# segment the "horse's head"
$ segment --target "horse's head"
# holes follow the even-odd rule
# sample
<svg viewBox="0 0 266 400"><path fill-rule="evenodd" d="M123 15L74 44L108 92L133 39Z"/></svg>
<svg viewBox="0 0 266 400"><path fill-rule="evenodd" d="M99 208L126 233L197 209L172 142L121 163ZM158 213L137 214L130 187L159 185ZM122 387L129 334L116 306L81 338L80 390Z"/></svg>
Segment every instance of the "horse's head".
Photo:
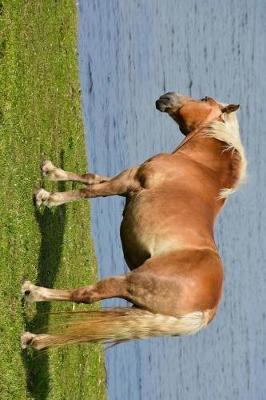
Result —
<svg viewBox="0 0 266 400"><path fill-rule="evenodd" d="M156 107L159 111L168 113L177 123L181 131L185 136L199 127L214 121L222 121L223 119L222 115L225 113L230 113L237 110L240 106L235 104L224 105L209 97L206 97L200 100L196 100L190 97L173 92L169 92L161 96L156 102Z"/></svg>

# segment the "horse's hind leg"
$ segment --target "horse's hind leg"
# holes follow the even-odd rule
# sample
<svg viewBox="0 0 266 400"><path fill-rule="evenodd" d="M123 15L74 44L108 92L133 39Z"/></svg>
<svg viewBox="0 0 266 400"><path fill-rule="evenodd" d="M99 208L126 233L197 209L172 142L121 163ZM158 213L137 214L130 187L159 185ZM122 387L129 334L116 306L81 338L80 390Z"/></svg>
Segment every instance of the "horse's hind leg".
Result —
<svg viewBox="0 0 266 400"><path fill-rule="evenodd" d="M144 272L140 272L136 271L124 275L112 277L100 281L95 284L70 290L54 289L50 289L43 287L37 286L28 281L25 282L22 287L22 293L26 301L33 302L58 301L69 301L77 303L83 303L90 304L104 299L115 298L122 298L132 303L137 307L148 310L155 313L159 313L173 315L177 314L176 303L179 295L178 286L164 279L161 279L156 275Z"/></svg>
<svg viewBox="0 0 266 400"><path fill-rule="evenodd" d="M101 176L93 173L88 173L82 174L80 175L72 172L64 171L63 169L56 167L50 160L46 160L42 163L42 167L41 167L43 175L48 179L54 181L75 181L80 182L86 184L92 184L104 182L109 181L111 178L105 176Z"/></svg>
<svg viewBox="0 0 266 400"><path fill-rule="evenodd" d="M116 297L127 299L128 287L126 276L116 276L118 277L113 277L100 281L94 285L92 285L71 290L51 289L34 285L29 281L25 281L22 287L22 293L25 299L30 302L36 302L51 301L55 300L60 301L70 301L78 303L85 303L89 304L104 299Z"/></svg>
<svg viewBox="0 0 266 400"><path fill-rule="evenodd" d="M50 289L43 287L37 286L26 280L22 287L22 293L26 301L33 302L51 301L55 300L60 301L69 301L79 303L85 303L90 304L104 299L113 298L122 298L129 301L138 307L154 312L162 312L171 315L174 313L175 307L169 299L169 296L175 299L178 294L175 283L173 284L164 279L162 280L155 274L148 272L149 268L149 262L146 268L140 267L141 271L136 271L123 275L111 277L100 281L95 284L70 290L54 289Z"/></svg>

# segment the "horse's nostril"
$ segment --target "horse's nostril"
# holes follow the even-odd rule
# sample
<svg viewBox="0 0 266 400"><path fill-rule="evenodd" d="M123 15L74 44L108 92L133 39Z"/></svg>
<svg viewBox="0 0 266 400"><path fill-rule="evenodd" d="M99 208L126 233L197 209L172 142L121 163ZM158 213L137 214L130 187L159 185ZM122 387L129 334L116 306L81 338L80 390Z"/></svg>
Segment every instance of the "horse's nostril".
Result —
<svg viewBox="0 0 266 400"><path fill-rule="evenodd" d="M166 105L167 101L165 101L161 100L161 98L157 100L155 104L156 105L156 109L158 109L158 110L163 112L166 111Z"/></svg>

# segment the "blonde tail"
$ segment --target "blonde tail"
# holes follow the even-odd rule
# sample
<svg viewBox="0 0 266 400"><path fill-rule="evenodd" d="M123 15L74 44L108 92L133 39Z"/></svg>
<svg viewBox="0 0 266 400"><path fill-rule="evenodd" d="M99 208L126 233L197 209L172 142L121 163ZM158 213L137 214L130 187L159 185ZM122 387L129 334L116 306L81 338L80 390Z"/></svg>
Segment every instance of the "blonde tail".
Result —
<svg viewBox="0 0 266 400"><path fill-rule="evenodd" d="M22 347L25 348L30 346L39 350L54 346L59 346L76 343L99 342L104 342L106 343L124 341L134 339L141 339L158 336L177 336L194 334L201 329L206 326L209 320L209 314L208 310L204 312L193 312L180 317L168 316L160 314L154 314L148 311L139 309L123 308L97 311L90 311L82 314L82 319L78 321L70 322L64 330L64 334L34 334L26 331L22 336Z"/></svg>

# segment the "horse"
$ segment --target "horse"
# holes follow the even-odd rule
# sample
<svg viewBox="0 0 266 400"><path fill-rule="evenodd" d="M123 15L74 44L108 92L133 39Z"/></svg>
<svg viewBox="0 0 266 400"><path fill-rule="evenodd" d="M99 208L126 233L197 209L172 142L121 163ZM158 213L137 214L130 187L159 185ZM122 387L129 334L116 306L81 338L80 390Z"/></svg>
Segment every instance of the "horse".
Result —
<svg viewBox="0 0 266 400"><path fill-rule="evenodd" d="M80 175L55 167L49 159L42 164L42 172L53 181L77 181L86 185L79 189L71 191L50 193L42 188L36 192L35 197L38 206L54 207L75 200L115 195L124 196L126 200L121 226L121 239L124 256L130 271L126 275L113 276L92 285L71 290L53 289L37 286L26 280L22 287L22 293L26 300L35 302L56 300L90 304L104 299L121 298L131 302L133 306L87 311L80 321L76 320L65 328L63 333L50 334L22 333L22 348L32 347L38 350L67 344L92 342L117 343L133 339L142 339L157 336L177 336L194 334L209 324L216 315L223 291L223 266L214 238L214 223L229 195L236 190L245 179L247 162L241 141L237 116L238 105L221 103L210 97L196 99L173 92L169 92L161 96L156 102L157 109L168 114L178 125L185 138L173 152L155 155L138 166L130 168L113 177L102 176L92 173Z"/></svg>

